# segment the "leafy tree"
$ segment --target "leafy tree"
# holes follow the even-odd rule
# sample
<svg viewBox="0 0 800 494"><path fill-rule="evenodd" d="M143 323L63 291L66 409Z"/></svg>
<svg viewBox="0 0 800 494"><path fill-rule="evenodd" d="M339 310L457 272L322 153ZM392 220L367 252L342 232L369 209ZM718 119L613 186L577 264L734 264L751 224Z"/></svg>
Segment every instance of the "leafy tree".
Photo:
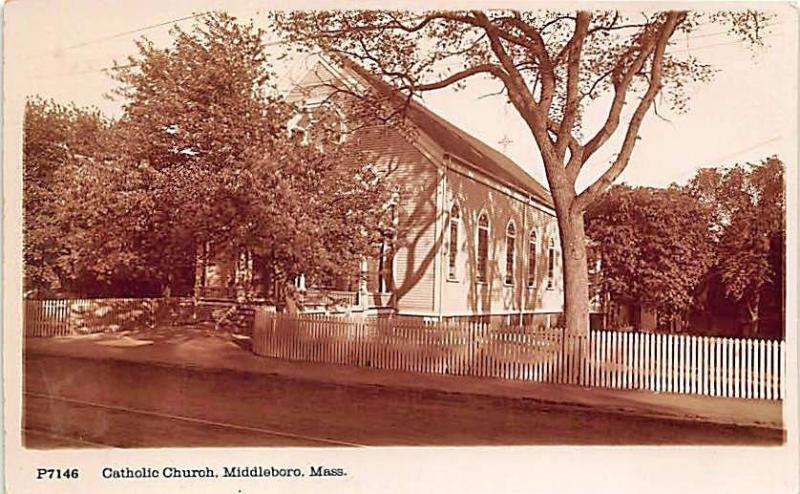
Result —
<svg viewBox="0 0 800 494"><path fill-rule="evenodd" d="M237 174L246 152L253 148L264 148L286 117L286 108L267 97L271 82L271 75L265 57L261 31L224 14L206 16L188 32L176 27L172 28L173 44L165 48L158 47L145 38L137 42L138 54L130 57L126 64L117 64L111 75L121 84L111 95L122 100L124 113L118 125L121 147L129 168L143 170L143 192L151 199L144 230L139 240L139 249L147 258L145 264L154 268L151 275L167 286L179 280L182 272L192 269L198 244L213 237L224 244L228 240L230 228L242 215L240 204L247 200L240 192L241 181Z"/></svg>
<svg viewBox="0 0 800 494"><path fill-rule="evenodd" d="M269 158L252 161L252 165L237 171L242 199L238 210L241 220L231 224L227 233L230 240L224 248L229 256L245 251L253 255L255 268L263 278L287 283L302 273L310 283L325 283L329 280L358 274L360 257L372 254L379 239L378 224L385 215L380 206L387 200L387 190L381 176L366 166L358 164L362 158L354 148L359 144L329 147L323 155L315 146L284 142L284 158L278 163Z"/></svg>
<svg viewBox="0 0 800 494"><path fill-rule="evenodd" d="M112 72L120 87L113 93L123 100L123 116L117 121L110 121L97 112L34 99L26 107L24 152L26 289L42 295L150 295L164 291L173 293L190 291L198 247L211 240L232 257L248 250L259 260L258 268L284 281L302 272L312 279L357 273L356 261L374 247L387 193L381 176L371 170L355 138L344 141L309 127L308 132L316 136L312 142L300 142L289 134L286 123L298 110L276 96L262 38L264 33L223 13L206 16L188 32L175 28L173 46L160 49L145 39L137 44L139 53Z"/></svg>
<svg viewBox="0 0 800 494"><path fill-rule="evenodd" d="M145 39L137 44L139 52L113 73L121 84L115 95L123 99L124 115L118 126L130 167L143 168L143 185L150 200L147 227L140 246L148 265L160 268L152 274L168 285L177 278L176 270L192 267L198 247L210 240L232 257L249 250L269 277L287 280L301 272L312 278L348 270L355 273L354 262L374 244L374 233L384 188L381 180L360 181L358 177L369 173L355 139L344 142L327 134L308 144L293 137L286 124L299 111L275 94L274 77L267 60L263 31L221 12L206 16L189 31L173 28L174 44L161 49Z"/></svg>
<svg viewBox="0 0 800 494"><path fill-rule="evenodd" d="M677 33L690 34L706 23L717 23L745 42L760 46L767 14L751 11L734 11L709 14L683 11L643 12L630 15L614 11L493 11L302 11L273 13L274 24L288 42L295 42L304 49L316 48L360 63L400 91L411 94L464 84L469 77L488 77L499 82L503 92L529 128L541 156L558 217L565 282L565 316L568 330L578 333L588 332L588 280L583 211L623 172L632 155L642 121L654 105L658 94L676 111L686 110L689 83L709 80L713 69L689 53L670 50L670 41ZM610 142L616 132L622 132L622 144L601 176L584 190L576 190L576 181L586 163ZM605 118L599 129L589 129L583 120L589 106L604 108Z"/></svg>
<svg viewBox="0 0 800 494"><path fill-rule="evenodd" d="M91 205L92 201L105 197L105 188L96 189L93 193L79 194L72 199L78 187L86 191L92 185L84 174L86 170L101 168L106 157L104 153L111 131L111 123L96 110L61 105L49 100L30 98L26 104L24 121L23 162L24 242L25 287L27 294L46 296L65 292L74 287L74 281L83 267L76 264L70 256L75 246L84 247L89 236L87 224L99 225L104 220Z"/></svg>
<svg viewBox="0 0 800 494"><path fill-rule="evenodd" d="M142 230L149 200L141 191L141 173L124 165L115 154L117 147L114 122L108 120L96 110L61 105L33 97L27 102L24 123L23 165L24 245L25 285L27 296L85 296L146 295L153 293L153 288L148 280L148 268L135 244L137 230Z"/></svg>
<svg viewBox="0 0 800 494"><path fill-rule="evenodd" d="M785 222L784 165L777 157L770 157L757 164L737 165L727 171L714 168L700 170L690 183L691 193L714 209L713 228L715 243L716 272L726 295L731 301L741 304L746 309L747 321L745 335L750 336L758 333L760 307L764 296L772 298L772 305L783 313L782 294L784 266Z"/></svg>
<svg viewBox="0 0 800 494"><path fill-rule="evenodd" d="M72 120L76 117L74 109L59 106L52 102L39 99L29 99L26 103L24 120L23 159L23 194L24 210L23 214L24 240L23 246L25 287L26 293L39 293L50 287L59 288L59 271L55 261L58 256L58 225L53 220L52 213L56 199L53 189L56 182L54 176L61 166L71 155L69 143L73 140L70 130Z"/></svg>
<svg viewBox="0 0 800 494"><path fill-rule="evenodd" d="M601 262L600 279L600 291L616 300L630 300L658 311L659 316L674 316L690 308L694 300L694 294L713 262L713 246L710 233L711 210L686 191L674 186L668 189L621 186L610 187L587 211L587 233Z"/></svg>

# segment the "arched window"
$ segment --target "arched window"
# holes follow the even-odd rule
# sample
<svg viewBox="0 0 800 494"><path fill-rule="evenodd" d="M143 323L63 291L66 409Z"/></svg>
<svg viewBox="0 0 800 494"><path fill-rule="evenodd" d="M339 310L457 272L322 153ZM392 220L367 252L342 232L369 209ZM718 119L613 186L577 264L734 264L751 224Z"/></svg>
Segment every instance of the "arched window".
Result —
<svg viewBox="0 0 800 494"><path fill-rule="evenodd" d="M448 277L451 279L456 279L457 275L457 268L458 238L460 218L460 211L457 205L453 205L450 212L449 244L448 249Z"/></svg>
<svg viewBox="0 0 800 494"><path fill-rule="evenodd" d="M514 279L515 246L516 240L516 230L513 221L510 221L507 227L506 234L506 242L505 277L504 281L506 285L513 285Z"/></svg>
<svg viewBox="0 0 800 494"><path fill-rule="evenodd" d="M547 273L547 288L550 289L554 288L554 278L555 256L555 246L554 239L550 238L548 245Z"/></svg>
<svg viewBox="0 0 800 494"><path fill-rule="evenodd" d="M388 205L390 217L390 226L386 228L380 246L378 261L378 290L382 293L390 293L394 288L393 284L394 271L395 249L396 231L398 222L397 209L397 199L398 193L396 192L392 196Z"/></svg>
<svg viewBox="0 0 800 494"><path fill-rule="evenodd" d="M527 282L527 287L534 287L536 283L536 259L538 248L536 231L534 229L530 234L528 249L528 259Z"/></svg>
<svg viewBox="0 0 800 494"><path fill-rule="evenodd" d="M478 219L477 240L477 250L476 254L477 266L477 282L486 282L487 278L488 249L489 233L489 222L487 214L483 212Z"/></svg>

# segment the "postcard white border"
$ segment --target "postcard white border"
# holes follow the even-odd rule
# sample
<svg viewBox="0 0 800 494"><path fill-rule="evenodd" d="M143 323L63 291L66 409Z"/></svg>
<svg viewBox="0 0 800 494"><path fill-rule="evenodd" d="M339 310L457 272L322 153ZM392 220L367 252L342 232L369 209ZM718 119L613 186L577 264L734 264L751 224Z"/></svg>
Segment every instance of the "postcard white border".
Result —
<svg viewBox="0 0 800 494"><path fill-rule="evenodd" d="M789 493L798 491L797 353L798 287L798 188L797 147L787 159L787 347L789 372L784 415L788 433L784 447L543 447L521 447L313 449L288 448L225 449L56 450L43 452L21 448L21 257L21 119L24 102L24 82L16 78L12 67L4 66L3 273L3 351L5 450L5 479L8 492L184 492L368 492L573 492L577 493L664 492ZM193 481L103 480L98 473L103 466L220 466L233 464L288 465L333 464L343 466L351 473L346 479ZM76 482L38 482L33 479L34 468L44 465L81 468L82 478ZM769 3L787 17L786 28L793 31L794 50L797 54L797 6ZM415 2L345 2L348 7L414 8ZM16 3L27 0L15 0L4 5L5 22L22 22L14 17ZM272 2L272 7L312 8L320 3L300 2ZM424 6L478 6L478 2L436 2ZM501 1L491 6L517 5L529 9L543 4ZM786 62L797 84L798 56ZM4 62L14 47L14 40L4 40ZM700 3L691 5L718 9L726 4ZM793 129L787 129L787 136L798 135L796 111ZM788 105L798 108L797 93ZM87 14L87 23L101 21ZM321 4L333 9L346 4ZM545 7L576 5L560 2Z"/></svg>

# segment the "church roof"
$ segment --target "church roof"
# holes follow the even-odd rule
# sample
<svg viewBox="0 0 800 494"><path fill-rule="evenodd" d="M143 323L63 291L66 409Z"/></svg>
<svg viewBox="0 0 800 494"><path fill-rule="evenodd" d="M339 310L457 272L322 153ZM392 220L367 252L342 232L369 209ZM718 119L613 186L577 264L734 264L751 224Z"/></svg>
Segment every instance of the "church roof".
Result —
<svg viewBox="0 0 800 494"><path fill-rule="evenodd" d="M480 172L520 192L530 196L548 206L553 207L551 195L547 189L512 160L503 154L435 113L420 103L411 99L405 116L418 128L441 147L445 152L474 167ZM384 96L393 96L398 94L396 90L375 75L352 61L345 61L345 66L374 89Z"/></svg>

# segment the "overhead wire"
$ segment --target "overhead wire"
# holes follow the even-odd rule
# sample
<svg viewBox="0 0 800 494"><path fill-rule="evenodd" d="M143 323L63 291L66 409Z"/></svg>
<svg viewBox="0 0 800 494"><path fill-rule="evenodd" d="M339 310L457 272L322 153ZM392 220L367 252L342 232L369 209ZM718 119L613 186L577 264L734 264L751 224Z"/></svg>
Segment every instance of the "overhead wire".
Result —
<svg viewBox="0 0 800 494"><path fill-rule="evenodd" d="M174 24L188 20L199 18L210 14L210 11L207 11L183 17L157 23L130 30L120 32L85 41L62 47L58 47L57 49L33 56L34 59L46 57L60 57L64 55L64 52L81 48L142 32Z"/></svg>
<svg viewBox="0 0 800 494"><path fill-rule="evenodd" d="M695 166L691 169L672 176L667 179L668 184L682 179L693 173L695 173L699 170L738 156L742 154L778 140L782 138L779 134L768 139L760 141L745 147L710 160L706 160L701 164ZM725 166L721 166L720 168L725 168Z"/></svg>
<svg viewBox="0 0 800 494"><path fill-rule="evenodd" d="M213 13L213 11L205 11L182 17L112 34L67 46L39 56L62 56L63 52L96 44L151 30L185 21L199 18ZM678 50L670 50L669 53L679 53L739 43L743 43L743 40L736 40L729 42L683 48ZM730 35L729 31L718 31L718 32L694 34L687 40L725 35ZM96 69L88 70L72 73L64 73L65 76L81 75L113 69L113 67L103 67ZM765 29L781 24L781 22L776 22L763 25ZM283 44L279 41L264 43L268 47ZM780 33L770 33L761 37L769 37ZM699 25L705 25L710 24L710 22L698 24ZM49 78L57 77L59 74L45 78ZM256 11L257 14L261 11Z"/></svg>

